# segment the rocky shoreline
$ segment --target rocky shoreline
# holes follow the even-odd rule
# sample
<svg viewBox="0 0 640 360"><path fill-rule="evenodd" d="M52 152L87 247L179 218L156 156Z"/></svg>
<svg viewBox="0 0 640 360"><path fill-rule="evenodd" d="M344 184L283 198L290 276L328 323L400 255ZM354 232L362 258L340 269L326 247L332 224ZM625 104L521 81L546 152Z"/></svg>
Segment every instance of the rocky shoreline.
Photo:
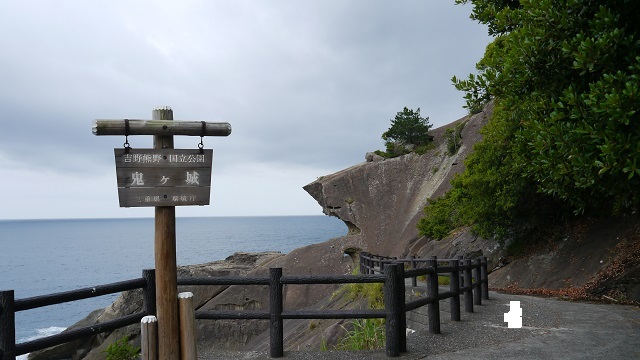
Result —
<svg viewBox="0 0 640 360"><path fill-rule="evenodd" d="M130 326L116 330L110 333L97 335L84 339L57 346L40 351L30 353L28 359L33 360L80 359L104 359L104 351L108 345L127 335L135 346L140 346L140 324L135 324ZM258 267L284 255L279 252L262 252L260 253L236 253L225 259L208 263L178 267L178 277L242 276L247 274ZM122 293L114 303L103 309L98 309L92 312L82 320L68 328L67 331L82 327L104 322L142 311L142 290L136 290ZM199 308L228 288L228 286L180 286L179 291L189 291L194 293L194 306Z"/></svg>

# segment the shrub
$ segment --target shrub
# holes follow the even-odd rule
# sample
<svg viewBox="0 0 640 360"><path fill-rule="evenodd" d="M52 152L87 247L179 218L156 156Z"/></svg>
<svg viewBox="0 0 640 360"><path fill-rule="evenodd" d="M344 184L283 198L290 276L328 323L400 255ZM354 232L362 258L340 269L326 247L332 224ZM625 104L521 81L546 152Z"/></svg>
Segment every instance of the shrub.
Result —
<svg viewBox="0 0 640 360"><path fill-rule="evenodd" d="M450 283L450 277L448 276L444 276L440 275L439 277L438 275L438 285L449 285Z"/></svg>
<svg viewBox="0 0 640 360"><path fill-rule="evenodd" d="M138 359L141 350L140 347L136 347L132 346L129 342L128 336L125 335L114 343L110 344L104 352L106 353L106 360L129 360Z"/></svg>
<svg viewBox="0 0 640 360"><path fill-rule="evenodd" d="M346 336L342 338L338 345L336 347L337 350L370 350L381 349L385 347L385 334L384 319L361 319L351 322L352 330L348 330Z"/></svg>

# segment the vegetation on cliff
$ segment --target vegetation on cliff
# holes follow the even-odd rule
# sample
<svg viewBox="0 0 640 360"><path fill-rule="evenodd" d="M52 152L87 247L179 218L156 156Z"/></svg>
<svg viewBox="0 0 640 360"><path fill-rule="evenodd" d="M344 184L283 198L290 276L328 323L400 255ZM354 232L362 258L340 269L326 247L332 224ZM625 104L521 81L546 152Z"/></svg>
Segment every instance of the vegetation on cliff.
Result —
<svg viewBox="0 0 640 360"><path fill-rule="evenodd" d="M126 335L110 345L103 351L106 355L106 360L129 360L138 359L140 355L141 351L141 347L135 347L129 343L129 339Z"/></svg>
<svg viewBox="0 0 640 360"><path fill-rule="evenodd" d="M369 319L359 319L351 321L347 326L345 334L334 348L337 350L372 350L385 348L385 319L375 318ZM369 309L384 309L384 296L382 283L350 283L342 286L332 297L342 292L346 294L347 299L354 303L364 299ZM351 274L355 275L359 274L359 268L356 268Z"/></svg>
<svg viewBox="0 0 640 360"><path fill-rule="evenodd" d="M415 110L404 107L403 111L397 113L394 119L392 119L390 128L382 134L382 138L385 142L386 152L376 151L376 154L389 158L400 156L414 151L418 153L423 153L428 149L433 138L427 133L432 126L429 122L429 117L424 118L420 114L420 107Z"/></svg>
<svg viewBox="0 0 640 360"><path fill-rule="evenodd" d="M464 80L453 78L455 86L466 93L467 109L477 113L492 98L495 102L493 116L483 130L484 140L476 145L473 154L466 160L466 171L452 181L452 188L444 197L430 202L418 226L422 234L432 238L441 238L460 225L470 225L478 235L506 237L523 224L548 223L574 213L605 215L635 212L640 205L640 155L640 80L640 24L634 15L640 13L640 2L627 0L586 1L582 0L555 1L551 0L455 0L459 3L473 4L472 18L487 26L494 39L477 65L478 73Z"/></svg>

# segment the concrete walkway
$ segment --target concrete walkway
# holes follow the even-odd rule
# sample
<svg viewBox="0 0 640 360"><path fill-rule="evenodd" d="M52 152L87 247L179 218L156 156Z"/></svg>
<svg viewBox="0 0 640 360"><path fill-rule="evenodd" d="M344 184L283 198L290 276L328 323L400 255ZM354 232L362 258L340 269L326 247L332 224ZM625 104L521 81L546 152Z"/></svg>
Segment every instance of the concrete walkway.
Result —
<svg viewBox="0 0 640 360"><path fill-rule="evenodd" d="M407 359L561 359L640 359L640 307L570 302L527 296L491 293L490 300L484 300L483 305L474 307L475 313L461 312L462 322L450 322L446 306L441 305L441 334L433 334L420 330L407 337L407 353L401 354L400 358ZM364 352L329 351L325 352L285 352L284 358L300 360L313 359L342 359L347 360L386 359L384 351ZM523 328L511 330L504 321L504 313L509 311L509 301L520 301L523 312ZM221 352L201 356L201 359L269 359L268 353L244 352Z"/></svg>

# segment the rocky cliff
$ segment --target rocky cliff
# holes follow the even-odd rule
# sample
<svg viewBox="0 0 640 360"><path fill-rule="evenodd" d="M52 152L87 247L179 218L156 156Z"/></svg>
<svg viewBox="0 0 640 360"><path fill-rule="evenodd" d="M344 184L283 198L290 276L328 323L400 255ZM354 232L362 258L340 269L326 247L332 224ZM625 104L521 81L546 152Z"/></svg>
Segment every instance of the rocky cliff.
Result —
<svg viewBox="0 0 640 360"><path fill-rule="evenodd" d="M427 240L419 236L416 224L421 217L428 198L436 198L443 195L450 187L450 181L454 175L464 170L464 161L472 149L473 145L481 139L480 130L491 115L493 108L491 104L482 112L459 120L430 132L434 139L434 148L423 155L411 154L384 160L380 157L372 156L369 162L365 162L333 174L322 177L303 188L322 205L324 214L337 217L346 223L349 229L349 238L356 241L361 246L354 250L393 256L421 255ZM444 134L446 129L463 123L462 142L457 154L449 155ZM477 239L463 231L459 240L459 251L467 251L466 246ZM438 249L438 255L450 255L451 249ZM488 243L483 243L480 247L493 246Z"/></svg>

